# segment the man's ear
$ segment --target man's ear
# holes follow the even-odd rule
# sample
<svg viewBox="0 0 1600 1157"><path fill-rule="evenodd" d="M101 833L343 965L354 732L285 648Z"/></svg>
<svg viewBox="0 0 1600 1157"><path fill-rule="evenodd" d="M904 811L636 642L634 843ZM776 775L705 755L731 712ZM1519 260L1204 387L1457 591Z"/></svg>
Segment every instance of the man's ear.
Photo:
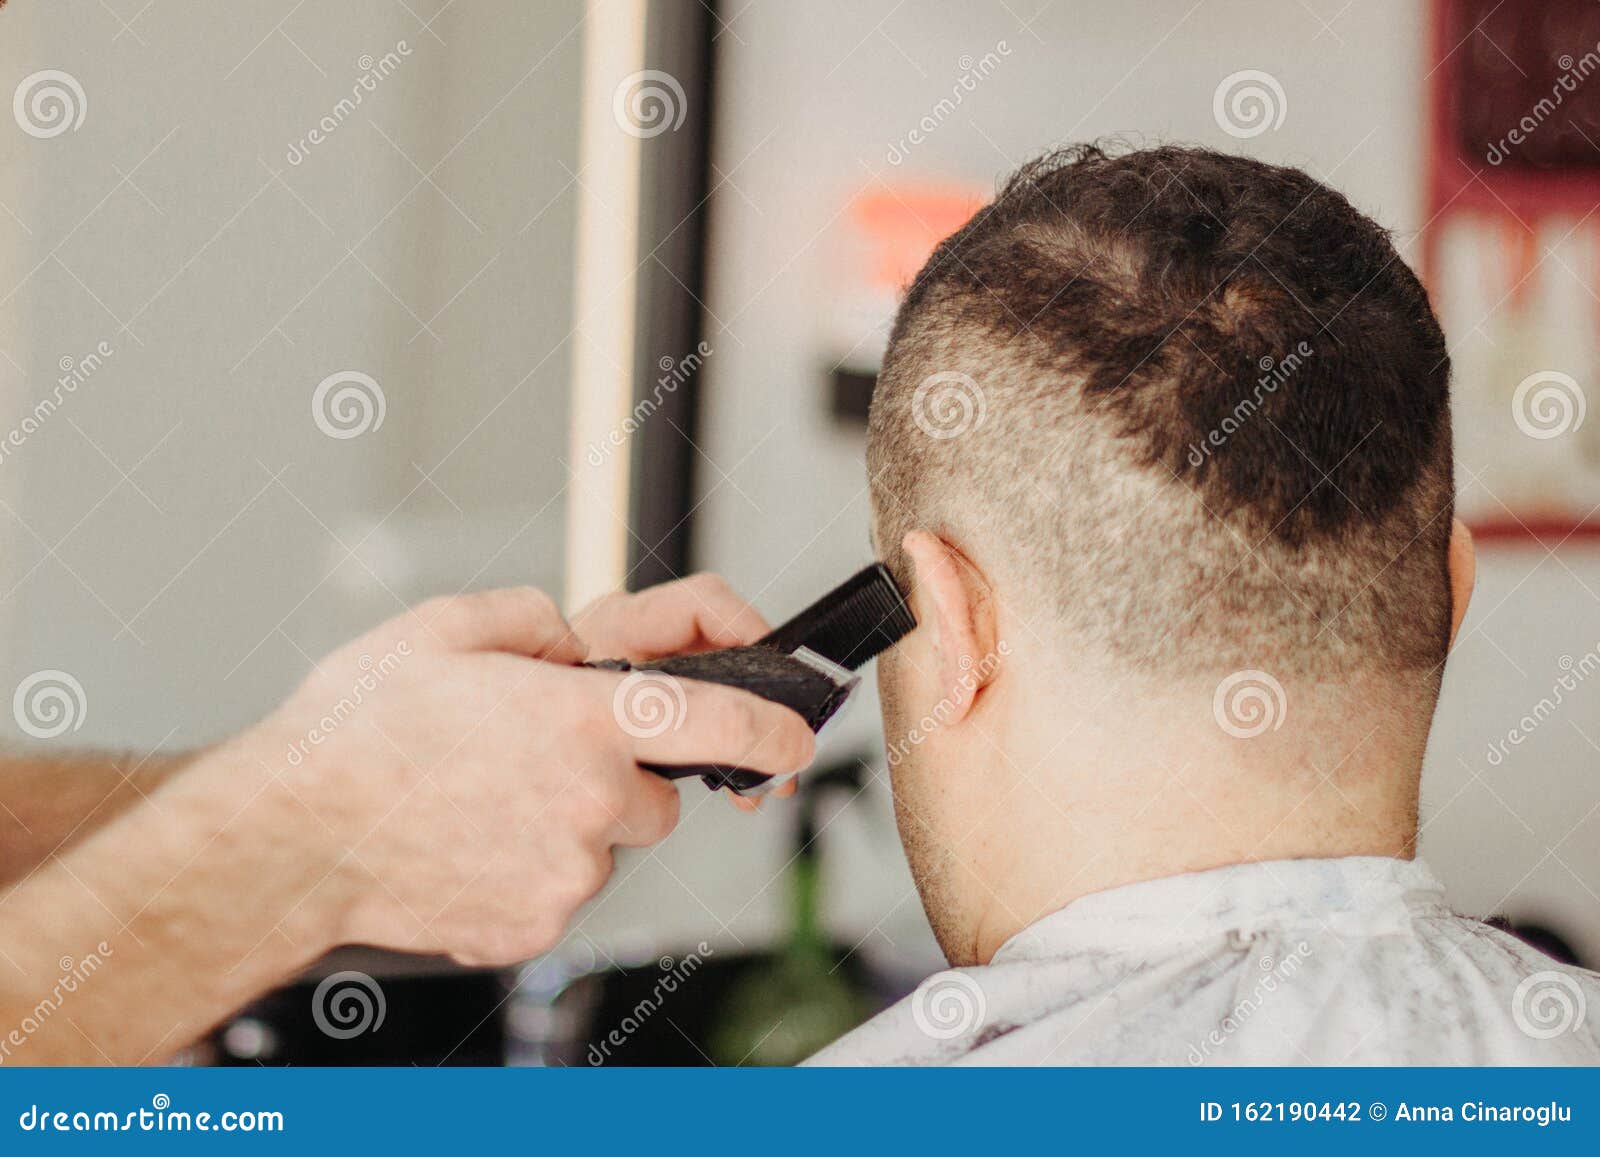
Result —
<svg viewBox="0 0 1600 1157"><path fill-rule="evenodd" d="M931 649L938 665L937 682L942 698L950 705L949 722L955 722L967 715L982 688L991 681L997 669L991 657L998 646L995 607L986 576L958 549L929 531L918 530L907 533L901 545L910 563L914 579L913 604L919 623L931 629Z"/></svg>
<svg viewBox="0 0 1600 1157"><path fill-rule="evenodd" d="M1453 519L1447 557L1451 594L1451 614L1450 647L1454 644L1474 588L1476 571L1475 550L1471 532L1460 519Z"/></svg>

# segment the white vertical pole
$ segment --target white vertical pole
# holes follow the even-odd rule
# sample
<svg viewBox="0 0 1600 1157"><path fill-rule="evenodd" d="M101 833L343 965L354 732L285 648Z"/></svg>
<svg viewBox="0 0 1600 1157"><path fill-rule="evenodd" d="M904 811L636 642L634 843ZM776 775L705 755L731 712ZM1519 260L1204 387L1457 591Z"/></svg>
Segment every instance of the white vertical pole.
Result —
<svg viewBox="0 0 1600 1157"><path fill-rule="evenodd" d="M629 455L627 445L610 445L631 411L634 352L636 267L638 258L642 137L619 124L613 112L617 86L644 68L646 0L588 0L584 27L575 284L575 326L572 355L564 600L571 609L622 584L628 552Z"/></svg>

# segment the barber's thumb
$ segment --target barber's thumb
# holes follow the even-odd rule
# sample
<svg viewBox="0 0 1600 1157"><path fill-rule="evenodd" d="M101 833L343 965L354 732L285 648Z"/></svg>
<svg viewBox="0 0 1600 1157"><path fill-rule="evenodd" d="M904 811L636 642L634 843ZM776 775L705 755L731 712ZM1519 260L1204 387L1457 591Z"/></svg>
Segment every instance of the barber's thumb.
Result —
<svg viewBox="0 0 1600 1157"><path fill-rule="evenodd" d="M418 611L427 629L448 646L459 650L500 651L558 663L575 664L586 660L589 648L572 629L549 596L536 588L521 587L486 591L447 598L424 604Z"/></svg>

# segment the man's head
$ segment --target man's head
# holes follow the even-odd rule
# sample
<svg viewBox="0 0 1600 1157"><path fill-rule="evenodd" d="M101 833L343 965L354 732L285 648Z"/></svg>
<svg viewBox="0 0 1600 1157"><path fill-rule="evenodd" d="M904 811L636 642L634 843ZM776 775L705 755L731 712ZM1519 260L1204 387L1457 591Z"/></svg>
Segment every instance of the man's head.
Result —
<svg viewBox="0 0 1600 1157"><path fill-rule="evenodd" d="M960 958L982 896L960 898L994 872L952 849L951 811L969 813L992 795L998 764L1036 788L1014 738L1050 711L1059 749L1035 742L1032 756L1070 765L1091 730L1121 737L1097 761L1161 759L1144 735L1246 764L1329 754L1309 733L1359 732L1356 702L1368 704L1383 740L1422 748L1452 630L1452 481L1446 344L1423 289L1382 230L1332 190L1299 171L1197 149L1167 147L1112 156L1076 147L1025 165L967 225L940 246L912 284L898 314L872 409L868 455L877 543L929 627L887 657L880 676L903 835L946 952ZM1240 672L1265 688L1262 707L1281 714L1296 699L1305 732L1292 744L1277 729L1252 753L1213 709L1212 691ZM1013 681L984 734L973 708L1006 679ZM1132 732L1129 721L1160 700L1159 714ZM1050 689L1071 690L1075 701L1050 704ZM1010 842L1016 825L981 837Z"/></svg>

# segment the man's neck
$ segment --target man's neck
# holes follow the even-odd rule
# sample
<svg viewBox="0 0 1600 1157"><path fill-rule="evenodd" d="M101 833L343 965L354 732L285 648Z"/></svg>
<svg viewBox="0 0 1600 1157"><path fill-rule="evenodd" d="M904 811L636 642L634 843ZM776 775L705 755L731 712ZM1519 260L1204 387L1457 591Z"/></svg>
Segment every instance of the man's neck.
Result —
<svg viewBox="0 0 1600 1157"><path fill-rule="evenodd" d="M994 891L983 905L973 947L985 962L1002 943L1027 925L1084 895L1137 882L1245 862L1366 855L1408 858L1414 854L1422 745L1413 728L1328 726L1326 718L1301 718L1298 729L1245 740L1213 730L1188 731L1161 722L1158 710L1138 726L1077 736L1062 749L1059 733L1012 732L1023 748L1009 752L1006 762L1036 790L1019 790L992 813L982 845L1005 849L1003 868L987 875ZM1057 805L1041 818L1040 793ZM1041 828L1054 830L1054 838L1041 838Z"/></svg>

